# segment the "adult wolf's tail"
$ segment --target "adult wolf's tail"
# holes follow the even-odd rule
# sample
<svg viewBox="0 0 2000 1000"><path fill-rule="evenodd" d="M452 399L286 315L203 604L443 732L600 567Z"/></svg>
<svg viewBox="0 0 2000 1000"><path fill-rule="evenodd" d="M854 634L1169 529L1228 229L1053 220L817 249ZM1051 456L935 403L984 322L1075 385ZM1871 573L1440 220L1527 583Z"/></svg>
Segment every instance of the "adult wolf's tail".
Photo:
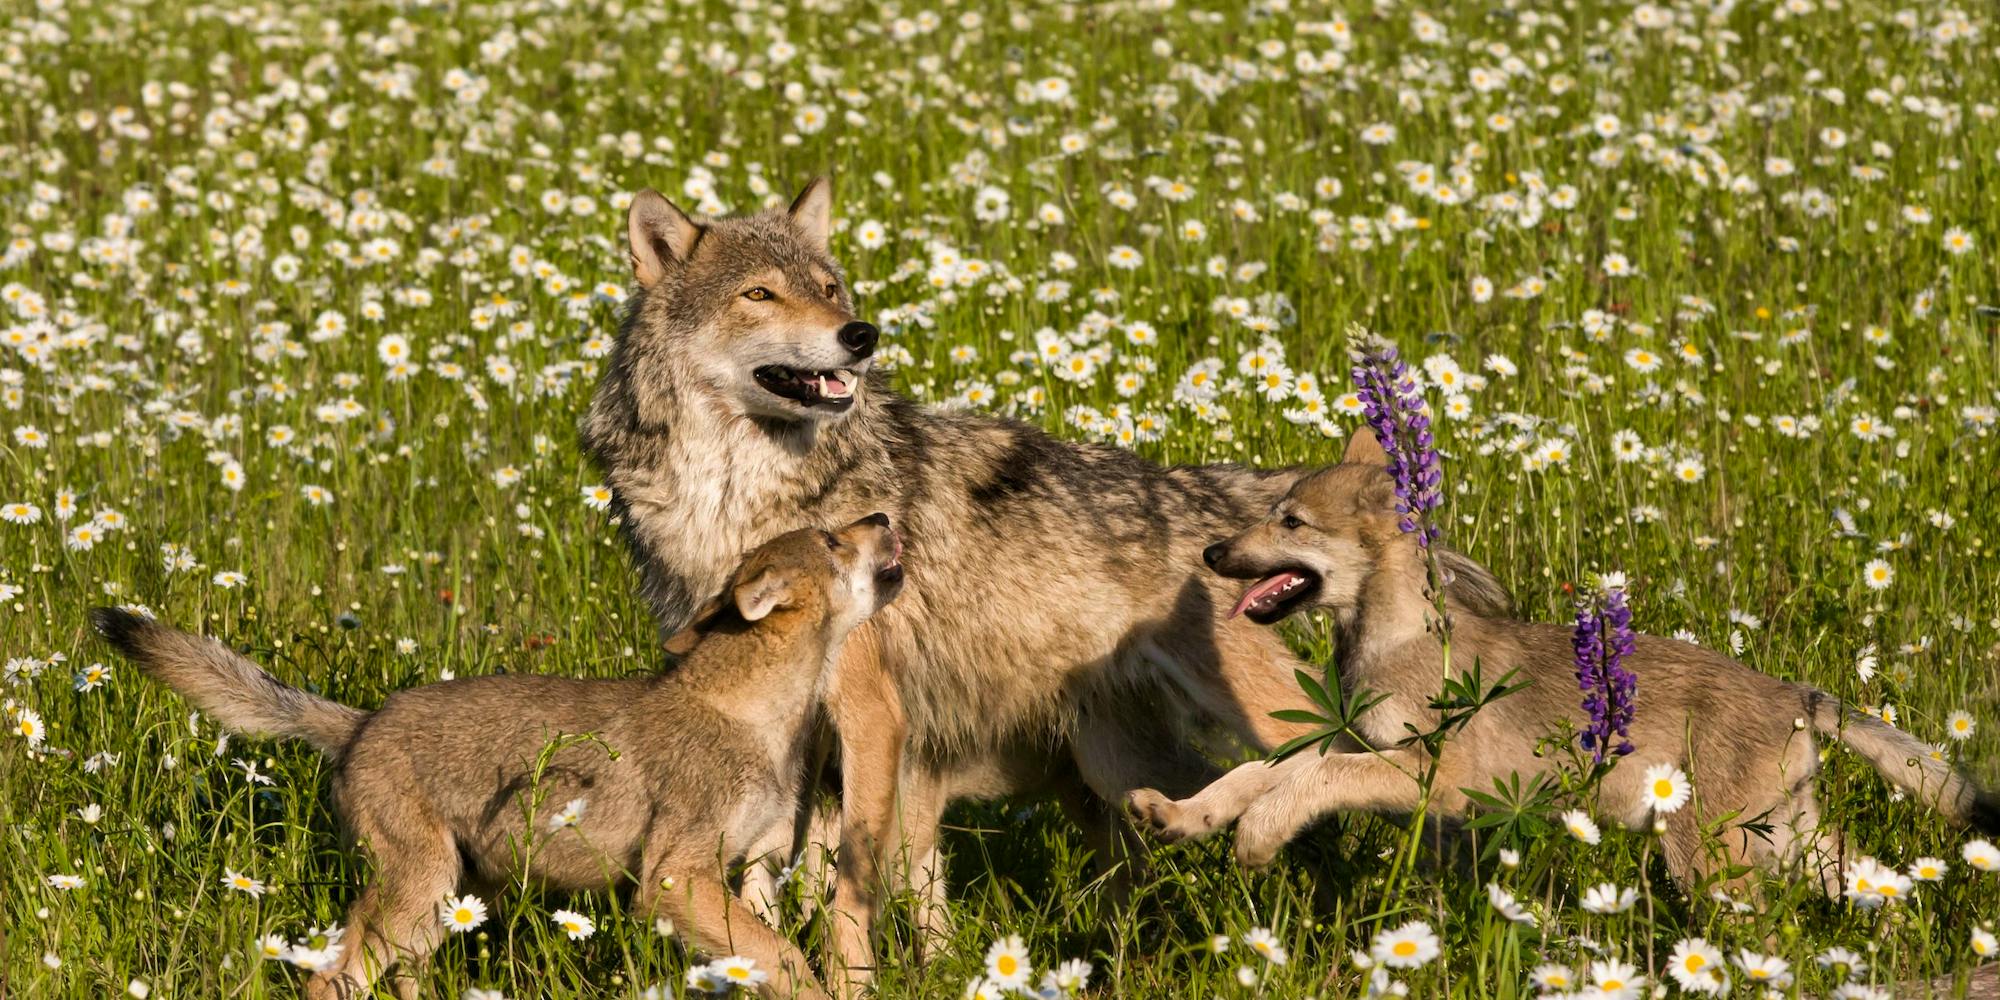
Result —
<svg viewBox="0 0 2000 1000"><path fill-rule="evenodd" d="M1814 690L1807 695L1807 708L1814 731L1840 741L1869 761L1873 768L1886 779L1949 818L1988 833L2000 833L2000 800L1946 761L1933 756L1931 747L1874 715L1850 710L1830 695Z"/></svg>
<svg viewBox="0 0 2000 1000"><path fill-rule="evenodd" d="M121 609L96 607L88 615L95 629L123 654L137 663L145 672L169 686L229 730L246 735L305 739L329 757L343 751L368 713L317 696L285 684L217 640L183 632Z"/></svg>

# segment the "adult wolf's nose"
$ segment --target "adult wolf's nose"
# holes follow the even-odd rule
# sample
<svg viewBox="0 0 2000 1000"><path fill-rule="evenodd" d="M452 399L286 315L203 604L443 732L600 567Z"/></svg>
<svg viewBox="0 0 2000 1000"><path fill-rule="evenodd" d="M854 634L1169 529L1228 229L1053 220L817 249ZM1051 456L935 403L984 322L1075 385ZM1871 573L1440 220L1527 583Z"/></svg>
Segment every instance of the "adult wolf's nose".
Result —
<svg viewBox="0 0 2000 1000"><path fill-rule="evenodd" d="M1205 564L1212 568L1223 558L1226 552L1226 543L1218 542L1205 548L1202 553Z"/></svg>
<svg viewBox="0 0 2000 1000"><path fill-rule="evenodd" d="M855 321L845 325L837 333L837 338L840 344L855 354L857 360L871 356L879 339L879 329L872 324L862 321Z"/></svg>

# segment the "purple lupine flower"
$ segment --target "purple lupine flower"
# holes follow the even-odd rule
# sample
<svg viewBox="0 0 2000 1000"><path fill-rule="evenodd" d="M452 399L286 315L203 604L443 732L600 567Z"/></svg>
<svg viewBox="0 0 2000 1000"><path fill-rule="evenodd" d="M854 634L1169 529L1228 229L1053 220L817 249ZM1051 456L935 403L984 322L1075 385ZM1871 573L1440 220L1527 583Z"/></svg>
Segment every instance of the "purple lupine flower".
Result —
<svg viewBox="0 0 2000 1000"><path fill-rule="evenodd" d="M1629 740L1629 727L1633 717L1637 678L1621 662L1636 648L1630 612L1622 589L1611 589L1597 608L1585 607L1579 611L1573 640L1579 688L1585 695L1582 705L1589 715L1589 723L1580 736L1583 747L1594 752L1596 762L1602 763L1607 754L1626 755L1635 749Z"/></svg>
<svg viewBox="0 0 2000 1000"><path fill-rule="evenodd" d="M1442 530L1430 522L1427 513L1441 504L1441 466L1421 391L1393 346L1386 346L1362 358L1351 373L1366 421L1388 456L1388 469L1394 479L1402 532L1418 534L1419 544L1426 547L1440 536Z"/></svg>

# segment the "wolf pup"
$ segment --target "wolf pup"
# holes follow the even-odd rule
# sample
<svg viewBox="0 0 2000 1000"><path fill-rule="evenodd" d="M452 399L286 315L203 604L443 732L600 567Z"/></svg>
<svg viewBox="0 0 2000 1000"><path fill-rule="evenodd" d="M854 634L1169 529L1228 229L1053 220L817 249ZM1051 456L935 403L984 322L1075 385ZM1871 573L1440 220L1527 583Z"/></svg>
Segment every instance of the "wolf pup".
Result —
<svg viewBox="0 0 2000 1000"><path fill-rule="evenodd" d="M723 867L790 826L800 791L802 747L829 671L848 632L893 598L901 587L900 539L878 513L833 532L805 528L781 535L747 555L721 592L670 645L686 656L674 672L642 679L584 680L514 674L448 681L394 693L371 714L284 685L217 640L190 635L119 609L94 609L91 622L119 650L233 732L306 739L334 764L334 808L376 866L376 876L346 914L349 949L306 986L309 998L360 996L390 966L401 962L398 990L415 996L413 972L441 937L437 907L465 881L500 885L521 857L529 858L526 875L561 891L635 882L634 912L668 918L704 953L748 956L769 972L766 995L825 997L799 950L759 919L725 887ZM559 749L535 785L537 756L560 734L593 734L603 745ZM588 803L572 832L551 824L575 798Z"/></svg>
<svg viewBox="0 0 2000 1000"><path fill-rule="evenodd" d="M1344 688L1387 696L1361 716L1359 734L1374 752L1302 753L1273 766L1261 761L1242 765L1198 794L1178 803L1148 789L1130 796L1132 807L1168 840L1200 837L1235 821L1239 861L1260 866L1311 821L1339 809L1409 814L1418 802L1417 776L1428 764L1423 748L1405 743L1406 724L1428 732L1438 719L1427 704L1439 689L1442 664L1439 640L1426 626L1425 568L1414 535L1401 532L1385 456L1372 436L1356 435L1343 463L1298 482L1262 522L1206 550L1206 561L1222 576L1253 581L1236 608L1255 622L1271 623L1311 607L1331 610L1339 626L1339 680ZM1803 860L1831 891L1838 892L1841 862L1838 836L1822 828L1813 789L1818 738L1837 739L1864 757L1884 778L1951 818L1990 832L2000 827L1997 802L1913 737L1816 689L1767 676L1706 648L1642 635L1622 664L1638 676L1640 693L1629 737L1636 750L1605 777L1599 807L1606 817L1636 830L1653 821L1657 764L1681 768L1692 780L1692 800L1665 818L1664 855L1675 876L1689 881L1728 864L1778 869ZM1570 628L1458 612L1451 633L1453 664L1477 664L1488 679L1514 672L1529 684L1479 711L1443 749L1430 807L1451 816L1466 810L1465 788L1484 788L1513 773L1528 778L1551 766L1535 749L1563 718L1580 715ZM1702 825L1733 813L1741 823L1768 822L1768 833L1727 826L1719 858L1703 847Z"/></svg>
<svg viewBox="0 0 2000 1000"><path fill-rule="evenodd" d="M636 289L582 429L583 444L603 469L648 602L667 633L727 574L732 555L777 532L886 510L907 528L909 595L871 621L845 649L829 711L840 740L843 815L834 938L845 964L865 978L875 893L885 861L912 862L928 899L937 899L936 823L953 797L996 796L1054 786L1104 859L1122 842L1116 804L1134 787L1199 788L1215 775L1190 735L1220 729L1268 749L1299 731L1269 713L1299 704L1295 658L1275 633L1223 616L1235 594L1198 565L1200 545L1256 521L1301 473L1226 465L1162 468L1115 447L1058 441L1037 427L991 415L918 405L891 392L873 361L880 331L858 318L849 285L828 247L833 196L825 178L810 183L789 208L724 219L694 219L652 190L635 196L626 221ZM1482 609L1505 608L1505 593L1485 570L1449 553L1458 579L1452 595ZM921 911L927 929L938 930L935 904Z"/></svg>

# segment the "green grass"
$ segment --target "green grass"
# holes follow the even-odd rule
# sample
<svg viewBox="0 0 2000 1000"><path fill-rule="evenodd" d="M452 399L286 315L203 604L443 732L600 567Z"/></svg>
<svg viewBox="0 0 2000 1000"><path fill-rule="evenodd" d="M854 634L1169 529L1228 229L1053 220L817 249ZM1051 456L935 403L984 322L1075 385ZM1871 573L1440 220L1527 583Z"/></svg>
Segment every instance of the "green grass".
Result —
<svg viewBox="0 0 2000 1000"><path fill-rule="evenodd" d="M1979 731L1949 751L1993 779L2000 635L1996 320L2000 169L1992 11L1859 0L1633 7L1607 0L1436 6L1437 27L1395 4L947 6L928 11L853 3L189 4L21 4L11 12L0 57L0 204L4 204L0 504L35 504L38 524L0 523L0 697L46 726L43 745L0 736L0 994L107 996L140 979L158 996L294 996L301 973L257 956L256 938L333 923L364 874L337 839L319 760L305 747L232 741L122 663L101 689L73 691L72 674L111 657L82 627L87 606L128 601L254 649L277 673L361 706L449 671L611 675L649 669L652 629L614 526L579 498L597 479L574 434L618 306L590 289L625 282L620 195L645 186L740 211L787 198L816 171L840 177L836 248L903 362L897 383L931 401L973 396L1073 438L1117 436L1128 404L1141 454L1163 461L1329 462L1340 444L1239 384L1224 383L1211 421L1174 399L1174 384L1205 356L1230 375L1261 337L1225 306L1272 318L1286 364L1343 395L1350 321L1395 338L1412 359L1452 358L1471 416L1443 422L1453 542L1496 569L1532 617L1565 622L1593 572L1627 572L1643 631L1690 634L1774 675L1809 681L1941 742L1948 712L1971 712ZM1834 751L1819 788L1855 851L1897 866L1934 854L1952 869L1905 904L1869 911L1775 880L1740 911L1689 900L1660 873L1647 834L1612 831L1594 848L1557 834L1522 842L1520 867L1426 865L1397 821L1340 816L1264 872L1236 868L1226 839L1154 852L1151 883L1120 913L1091 881L1078 836L1047 803L970 804L952 813L953 939L919 962L899 909L884 954L884 995L958 997L993 939L1022 934L1040 967L1083 956L1103 996L1358 996L1367 982L1348 956L1380 929L1425 919L1442 939L1441 959L1396 977L1418 996L1523 996L1535 965L1591 958L1584 937L1656 977L1682 937L1785 957L1808 994L1840 981L1812 959L1830 945L1863 952L1877 985L1967 972L1972 928L2000 914L2000 882L1959 860L1966 838ZM431 967L437 996L486 986L516 997L614 996L681 977L687 959L614 898L506 894L478 936L453 937ZM1045 327L1103 352L1092 380L1068 382L1031 356ZM1605 882L1642 889L1641 905L1615 916L1581 910L1584 889ZM1291 956L1281 967L1209 938L1271 927ZM1494 880L1540 910L1541 929L1508 924L1486 902ZM1410 187L1413 164L1476 189L1449 205ZM566 904L598 919L589 941L563 939L547 915ZM105 510L123 519L84 550L64 538ZM964 287L929 280L953 254L985 271ZM413 372L397 382L377 343L406 337ZM261 898L221 888L225 869L263 880ZM987 186L1010 196L1005 220L975 210ZM546 191L590 199L591 212L545 210ZM1894 570L1886 589L1865 586L1863 566L1880 557ZM1615 459L1618 431L1645 442L1638 462ZM1802 439L1777 432L1779 417L1821 422ZM184 546L199 568L171 570L164 545ZM346 323L337 339L310 337L325 313ZM1146 376L1129 400L1112 383L1128 370ZM272 785L250 784L236 758L257 761Z"/></svg>

